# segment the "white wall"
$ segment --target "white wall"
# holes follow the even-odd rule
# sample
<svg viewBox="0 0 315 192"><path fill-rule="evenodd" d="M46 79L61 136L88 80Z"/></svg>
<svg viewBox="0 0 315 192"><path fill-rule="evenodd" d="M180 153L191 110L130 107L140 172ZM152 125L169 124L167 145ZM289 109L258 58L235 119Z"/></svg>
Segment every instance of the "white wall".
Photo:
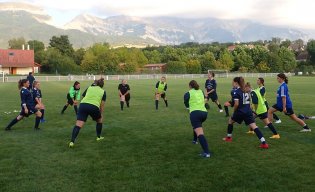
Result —
<svg viewBox="0 0 315 192"><path fill-rule="evenodd" d="M17 68L16 74L21 75L27 75L30 73L28 72L32 72L33 68L32 70L32 67L27 67L25 68Z"/></svg>

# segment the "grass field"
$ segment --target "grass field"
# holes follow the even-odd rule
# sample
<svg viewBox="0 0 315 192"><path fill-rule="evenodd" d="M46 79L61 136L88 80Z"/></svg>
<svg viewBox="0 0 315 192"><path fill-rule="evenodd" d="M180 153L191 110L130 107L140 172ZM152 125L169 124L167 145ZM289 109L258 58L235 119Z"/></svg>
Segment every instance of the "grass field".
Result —
<svg viewBox="0 0 315 192"><path fill-rule="evenodd" d="M281 140L270 140L271 133L268 129L264 129L261 121L256 120L270 146L268 150L258 149L259 141L255 135L247 135L245 125L235 125L233 134L234 138L233 143L223 143L222 138L226 135L227 119L223 113L219 113L216 106L212 103L207 120L204 124L205 135L213 155L210 159L204 159L198 156L201 150L200 145L191 145L192 131L189 119L189 115L183 104L183 94L187 91L189 79L168 80L168 93L169 107L165 108L164 102L160 101L160 107L157 112L154 107L154 87L157 80L141 80L128 82L131 87L131 107L120 111L117 89L119 81L106 81L107 100L104 115L103 135L106 139L102 142L95 142L95 123L90 119L80 133L74 149L69 149L68 144L76 117L73 108L68 108L64 115L59 114L66 101L65 96L72 82L41 82L46 108L46 118L47 122L40 125L42 131L33 131L35 116L29 117L15 125L10 132L4 132L4 127L19 113L13 113L14 110L20 110L20 103L19 94L16 83L10 83L0 84L0 192L13 191L170 191L305 191L315 191L315 120L309 120L308 124L314 131L310 133L299 133L300 127L282 114L278 114L282 120L282 124L276 124L277 129L281 136ZM315 115L314 93L315 89L314 78L298 77L290 77L289 83L290 94L293 102L295 112L311 115ZM219 100L223 103L230 98L231 79L217 79ZM267 96L271 106L275 101L275 93L278 86L275 78L266 78ZM82 82L81 86L83 90L92 82ZM206 79L197 79L202 88ZM245 80L255 83L256 79L249 79ZM4 114L10 110L11 114Z"/></svg>

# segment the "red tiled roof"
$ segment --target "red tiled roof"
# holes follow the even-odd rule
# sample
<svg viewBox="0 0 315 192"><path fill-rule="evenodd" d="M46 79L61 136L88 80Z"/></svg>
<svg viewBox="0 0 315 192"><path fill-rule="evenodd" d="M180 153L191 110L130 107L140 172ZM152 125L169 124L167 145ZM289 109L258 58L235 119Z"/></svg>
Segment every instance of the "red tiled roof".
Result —
<svg viewBox="0 0 315 192"><path fill-rule="evenodd" d="M6 49L0 49L0 65L2 65L2 67L34 67L34 51L32 50L20 50L10 49L4 50Z"/></svg>
<svg viewBox="0 0 315 192"><path fill-rule="evenodd" d="M145 67L162 67L166 65L165 63L160 63L158 64L149 64L143 66Z"/></svg>

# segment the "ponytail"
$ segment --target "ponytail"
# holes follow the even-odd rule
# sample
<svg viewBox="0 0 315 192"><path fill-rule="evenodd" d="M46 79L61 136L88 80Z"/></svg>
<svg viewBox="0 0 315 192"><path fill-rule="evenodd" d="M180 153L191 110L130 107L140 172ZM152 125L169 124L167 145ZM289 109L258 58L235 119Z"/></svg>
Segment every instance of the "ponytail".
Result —
<svg viewBox="0 0 315 192"><path fill-rule="evenodd" d="M243 92L245 92L245 81L243 77L236 77L232 80L237 83L238 83L238 84Z"/></svg>
<svg viewBox="0 0 315 192"><path fill-rule="evenodd" d="M18 82L18 88L19 90L23 87L26 82L28 82L28 80L26 79L20 79Z"/></svg>
<svg viewBox="0 0 315 192"><path fill-rule="evenodd" d="M197 90L199 90L199 86L197 82L195 80L191 80L189 83L189 86L194 89Z"/></svg>
<svg viewBox="0 0 315 192"><path fill-rule="evenodd" d="M96 80L96 86L98 86L102 88L103 88L104 84L104 78L100 78L99 80Z"/></svg>
<svg viewBox="0 0 315 192"><path fill-rule="evenodd" d="M282 79L282 81L283 79L285 83L288 84L288 78L284 73L280 73L276 76Z"/></svg>

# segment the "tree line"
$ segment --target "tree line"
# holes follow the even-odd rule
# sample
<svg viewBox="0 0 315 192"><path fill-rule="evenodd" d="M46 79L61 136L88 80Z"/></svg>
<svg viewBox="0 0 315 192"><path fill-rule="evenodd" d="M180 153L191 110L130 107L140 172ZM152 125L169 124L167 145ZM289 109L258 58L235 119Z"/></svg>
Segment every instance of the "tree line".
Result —
<svg viewBox="0 0 315 192"><path fill-rule="evenodd" d="M22 37L9 40L9 49L21 49L23 44L28 44L35 54L35 62L42 64L41 73L76 74L84 73L101 74L126 74L139 73L145 64L162 63L166 63L166 73L204 73L209 69L246 72L294 72L298 71L309 72L313 72L315 68L315 40L309 40L305 46L302 39L292 41L288 40L282 41L278 38L274 38L270 41L260 41L234 44L232 43L221 43L215 42L207 44L201 44L192 42L171 46L158 46L142 48L129 48L125 47L115 48L111 48L108 43L97 43L87 48L74 49L67 35L53 36L46 47L42 41L33 40L27 41ZM303 57L298 61L296 59L300 57Z"/></svg>

